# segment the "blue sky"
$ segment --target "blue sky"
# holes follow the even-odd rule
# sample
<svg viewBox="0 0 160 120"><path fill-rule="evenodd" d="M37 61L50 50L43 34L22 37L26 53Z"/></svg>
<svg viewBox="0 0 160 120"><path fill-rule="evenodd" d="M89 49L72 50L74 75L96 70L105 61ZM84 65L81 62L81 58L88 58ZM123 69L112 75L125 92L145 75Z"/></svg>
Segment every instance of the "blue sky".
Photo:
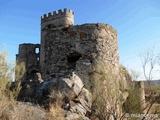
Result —
<svg viewBox="0 0 160 120"><path fill-rule="evenodd" d="M155 51L158 52L160 51L159 45L160 47L160 1L158 0L58 0L0 0L0 44L3 44L6 48L9 54L9 59L14 59L16 54L18 53L18 45L22 43L40 43L40 18L43 14L57 10L65 8L72 9L75 14L75 25L79 24L88 23L106 23L110 25L117 30L118 36L119 50L120 58L120 62L128 68L136 69L136 70L140 69L140 64L141 66L139 55L141 53L146 49L155 46Z"/></svg>

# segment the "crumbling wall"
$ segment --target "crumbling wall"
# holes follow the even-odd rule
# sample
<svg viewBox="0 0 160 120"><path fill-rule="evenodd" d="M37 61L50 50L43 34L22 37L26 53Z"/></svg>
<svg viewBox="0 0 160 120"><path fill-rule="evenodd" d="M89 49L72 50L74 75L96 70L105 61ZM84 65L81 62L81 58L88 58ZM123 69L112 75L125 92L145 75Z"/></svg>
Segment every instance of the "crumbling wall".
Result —
<svg viewBox="0 0 160 120"><path fill-rule="evenodd" d="M20 44L19 47L19 52L16 56L16 61L19 63L24 62L25 64L26 73L24 75L22 79L21 77L22 81L24 79L31 79L34 75L34 73L40 71L39 63L40 59L40 52L39 54L40 48L40 44L36 44L24 43L25 44Z"/></svg>
<svg viewBox="0 0 160 120"><path fill-rule="evenodd" d="M145 97L144 86L144 82L142 81L134 81L135 85L135 89L138 89L139 96L140 97L136 99L139 99L139 103L142 103L140 105L142 106L140 106L143 110L145 107Z"/></svg>
<svg viewBox="0 0 160 120"><path fill-rule="evenodd" d="M84 75L89 76L89 74L92 70L93 66L93 64L91 64L97 60L101 60L105 62L106 63L111 64L114 66L118 66L119 64L118 46L117 39L117 34L116 32L110 25L106 24L86 24L82 25L70 26L70 27L58 30L54 30L50 29L46 30L42 37L43 37L45 41L44 48L44 60L41 67L42 69L42 74L44 78L44 79L48 80L54 77L62 77L69 76L75 69L79 74L83 79Z"/></svg>

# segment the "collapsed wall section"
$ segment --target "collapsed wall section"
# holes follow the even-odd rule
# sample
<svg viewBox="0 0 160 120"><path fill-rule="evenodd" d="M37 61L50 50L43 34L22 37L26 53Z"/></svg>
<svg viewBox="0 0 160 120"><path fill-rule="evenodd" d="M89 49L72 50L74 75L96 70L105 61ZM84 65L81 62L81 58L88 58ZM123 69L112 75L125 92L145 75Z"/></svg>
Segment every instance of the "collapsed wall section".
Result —
<svg viewBox="0 0 160 120"><path fill-rule="evenodd" d="M22 79L31 79L33 75L32 76L33 72L35 72L40 70L39 66L40 56L39 50L40 52L40 44L36 44L24 43L25 44L20 44L19 47L19 51L17 55L16 54L16 59L17 63L21 63L24 62L24 64L26 71Z"/></svg>
<svg viewBox="0 0 160 120"><path fill-rule="evenodd" d="M43 46L44 53L43 51L44 57L41 66L42 73L44 80L48 80L55 77L64 77L69 76L72 72L76 70L78 73L80 77L89 76L89 73L92 71L93 67L93 63L97 60L101 60L105 62L114 66L118 66L119 64L118 46L117 39L117 34L116 32L110 25L106 24L83 24L85 25L70 26L70 27L59 30L52 30L50 29L46 31L43 35L44 39L45 39L45 43Z"/></svg>

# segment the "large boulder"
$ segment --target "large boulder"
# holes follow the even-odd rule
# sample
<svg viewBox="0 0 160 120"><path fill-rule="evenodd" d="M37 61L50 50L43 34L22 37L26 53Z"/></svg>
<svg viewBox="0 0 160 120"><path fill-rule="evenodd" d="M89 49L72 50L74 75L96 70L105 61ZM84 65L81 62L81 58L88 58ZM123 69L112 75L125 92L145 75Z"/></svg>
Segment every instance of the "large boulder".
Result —
<svg viewBox="0 0 160 120"><path fill-rule="evenodd" d="M84 118L87 119L85 116L87 112L91 112L92 100L92 96L90 92L86 89L85 90L84 85L81 79L75 73L71 73L73 74L67 78L55 78L49 81L43 82L38 86L36 91L36 95L35 95L38 100L43 100L43 101L47 100L50 102L56 102L58 101L62 108L63 108L67 111L68 111L65 116L66 116L67 119L71 119L76 113L77 118L79 116Z"/></svg>

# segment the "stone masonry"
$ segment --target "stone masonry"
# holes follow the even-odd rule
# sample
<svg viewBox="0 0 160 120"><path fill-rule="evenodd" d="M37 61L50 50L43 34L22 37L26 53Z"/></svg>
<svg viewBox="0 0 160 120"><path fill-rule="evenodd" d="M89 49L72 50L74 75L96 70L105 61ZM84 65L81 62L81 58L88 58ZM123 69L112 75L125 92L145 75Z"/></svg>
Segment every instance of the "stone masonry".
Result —
<svg viewBox="0 0 160 120"><path fill-rule="evenodd" d="M39 51L40 49L40 44L35 44L27 43L29 44L23 43L25 44L20 44L19 47L19 52L16 56L16 61L19 63L24 62L25 64L26 70L27 70L23 77L24 78L20 78L23 80L24 79L32 79L34 75L34 73L38 72L40 69L40 63L39 65L40 55Z"/></svg>
<svg viewBox="0 0 160 120"><path fill-rule="evenodd" d="M21 44L19 47L19 52L17 55L17 62L25 62L28 76L32 76L31 74L35 72L41 72L43 80L49 80L53 78L62 77L66 77L71 75L73 71L76 71L78 75L82 78L89 76L89 74L93 69L95 61L101 60L108 64L115 66L119 66L118 44L117 39L117 32L110 25L106 24L96 23L98 24L92 24L74 25L74 13L70 10L64 9L63 11L59 10L52 13L44 14L41 18L41 44ZM36 53L35 48L38 48L40 51L40 53ZM24 78L29 79L28 77Z"/></svg>

